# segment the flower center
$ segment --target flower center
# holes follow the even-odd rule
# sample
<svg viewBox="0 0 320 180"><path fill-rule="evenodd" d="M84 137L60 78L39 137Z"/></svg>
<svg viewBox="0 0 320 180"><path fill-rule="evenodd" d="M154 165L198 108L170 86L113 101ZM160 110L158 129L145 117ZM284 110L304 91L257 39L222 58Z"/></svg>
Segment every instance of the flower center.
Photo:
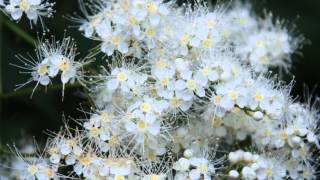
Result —
<svg viewBox="0 0 320 180"><path fill-rule="evenodd" d="M156 63L156 67L160 69L163 69L167 67L167 63L165 61L161 60Z"/></svg>
<svg viewBox="0 0 320 180"><path fill-rule="evenodd" d="M265 41L263 40L257 40L256 42L256 46L261 47L263 47L265 45Z"/></svg>
<svg viewBox="0 0 320 180"><path fill-rule="evenodd" d="M144 121L139 121L137 124L137 128L141 131L145 131L148 126L146 122Z"/></svg>
<svg viewBox="0 0 320 180"><path fill-rule="evenodd" d="M22 11L28 11L30 9L30 5L28 1L29 0L22 0L19 5L19 6Z"/></svg>
<svg viewBox="0 0 320 180"><path fill-rule="evenodd" d="M272 176L273 172L271 168L267 168L266 167L265 172L267 176L268 177Z"/></svg>
<svg viewBox="0 0 320 180"><path fill-rule="evenodd" d="M40 76L43 76L47 74L48 70L46 65L42 64L38 67L38 70L37 71Z"/></svg>
<svg viewBox="0 0 320 180"><path fill-rule="evenodd" d="M180 40L182 44L183 45L187 45L190 39L190 36L188 35L183 35Z"/></svg>
<svg viewBox="0 0 320 180"><path fill-rule="evenodd" d="M207 67L205 67L202 69L202 73L204 76L208 76L210 72L211 71L209 67L205 66Z"/></svg>
<svg viewBox="0 0 320 180"><path fill-rule="evenodd" d="M169 82L169 78L167 77L162 77L160 80L160 84L163 86L168 86Z"/></svg>
<svg viewBox="0 0 320 180"><path fill-rule="evenodd" d="M103 112L100 114L101 120L103 122L110 122L110 118L108 114L109 113Z"/></svg>
<svg viewBox="0 0 320 180"><path fill-rule="evenodd" d="M140 105L140 109L145 112L146 112L150 111L152 107L151 104L145 102Z"/></svg>
<svg viewBox="0 0 320 180"><path fill-rule="evenodd" d="M176 97L172 97L174 98L170 99L170 103L169 101L171 107L172 107L176 108L180 106L181 104L180 100Z"/></svg>
<svg viewBox="0 0 320 180"><path fill-rule="evenodd" d="M130 16L128 19L129 24L131 25L135 25L137 22L136 18L134 16Z"/></svg>
<svg viewBox="0 0 320 180"><path fill-rule="evenodd" d="M209 49L211 47L212 41L210 38L206 38L208 39L204 39L202 43L202 44L205 49Z"/></svg>
<svg viewBox="0 0 320 180"><path fill-rule="evenodd" d="M114 147L115 146L118 144L118 140L116 136L112 136L108 141L108 143L109 145Z"/></svg>
<svg viewBox="0 0 320 180"><path fill-rule="evenodd" d="M236 91L232 90L228 92L228 95L231 100L236 100L238 97L238 93Z"/></svg>
<svg viewBox="0 0 320 180"><path fill-rule="evenodd" d="M159 179L158 175L151 175L150 178L150 180L158 180Z"/></svg>
<svg viewBox="0 0 320 180"><path fill-rule="evenodd" d="M49 178L53 178L54 176L54 171L52 169L48 168L45 170L45 176Z"/></svg>
<svg viewBox="0 0 320 180"><path fill-rule="evenodd" d="M206 164L202 163L201 163L199 167L199 169L200 173L205 174L208 170L208 168Z"/></svg>
<svg viewBox="0 0 320 180"><path fill-rule="evenodd" d="M148 3L147 8L148 12L151 13L155 13L157 10L157 6L156 5L152 3Z"/></svg>
<svg viewBox="0 0 320 180"><path fill-rule="evenodd" d="M155 28L147 28L146 31L146 35L149 37L153 37L154 36L156 32Z"/></svg>
<svg viewBox="0 0 320 180"><path fill-rule="evenodd" d="M123 72L121 72L117 74L117 80L121 82L126 81L128 78L127 74Z"/></svg>
<svg viewBox="0 0 320 180"><path fill-rule="evenodd" d="M262 101L264 97L263 96L261 93L257 93L257 95L256 93L254 97L255 101L261 102L259 101Z"/></svg>
<svg viewBox="0 0 320 180"><path fill-rule="evenodd" d="M90 136L94 138L98 137L100 133L100 132L99 128L95 127L94 127L90 129Z"/></svg>
<svg viewBox="0 0 320 180"><path fill-rule="evenodd" d="M38 167L35 165L30 165L27 170L31 175L35 175L38 171Z"/></svg>
<svg viewBox="0 0 320 180"><path fill-rule="evenodd" d="M222 97L220 96L215 96L214 99L214 104L218 106L221 104Z"/></svg>
<svg viewBox="0 0 320 180"><path fill-rule="evenodd" d="M114 180L125 180L125 177L122 175L116 175L114 178Z"/></svg>
<svg viewBox="0 0 320 180"><path fill-rule="evenodd" d="M62 59L61 62L60 61L58 68L59 66L59 70L61 70L63 72L68 71L70 69L70 65L68 61L66 59Z"/></svg>
<svg viewBox="0 0 320 180"><path fill-rule="evenodd" d="M121 40L120 36L116 35L115 37L114 35L111 39L111 43L114 45L119 45L121 41Z"/></svg>
<svg viewBox="0 0 320 180"><path fill-rule="evenodd" d="M92 160L91 157L87 156L79 159L80 164L82 164L84 166L89 166L90 165Z"/></svg>
<svg viewBox="0 0 320 180"><path fill-rule="evenodd" d="M282 131L281 131L279 135L280 137L280 139L284 140L288 139L288 134L286 132Z"/></svg>
<svg viewBox="0 0 320 180"><path fill-rule="evenodd" d="M217 23L215 20L209 20L207 24L209 29L211 29L215 27Z"/></svg>
<svg viewBox="0 0 320 180"><path fill-rule="evenodd" d="M195 90L196 86L196 84L195 80L188 80L186 84L187 88L190 90Z"/></svg>

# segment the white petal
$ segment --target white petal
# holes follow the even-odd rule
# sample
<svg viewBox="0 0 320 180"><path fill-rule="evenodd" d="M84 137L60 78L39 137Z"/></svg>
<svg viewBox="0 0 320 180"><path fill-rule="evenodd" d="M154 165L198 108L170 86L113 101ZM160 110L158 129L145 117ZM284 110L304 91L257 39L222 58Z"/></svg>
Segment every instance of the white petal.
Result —
<svg viewBox="0 0 320 180"><path fill-rule="evenodd" d="M208 78L210 81L214 81L218 80L219 76L217 72L216 71L212 71L209 75Z"/></svg>
<svg viewBox="0 0 320 180"><path fill-rule="evenodd" d="M153 135L156 136L158 133L159 135L160 129L160 124L156 123L158 124L153 124L148 127L148 132Z"/></svg>
<svg viewBox="0 0 320 180"><path fill-rule="evenodd" d="M28 19L33 20L37 20L38 16L37 11L34 10L30 10L26 12Z"/></svg>
<svg viewBox="0 0 320 180"><path fill-rule="evenodd" d="M23 12L19 9L14 9L11 13L11 17L15 20L19 20L21 17Z"/></svg>
<svg viewBox="0 0 320 180"><path fill-rule="evenodd" d="M175 86L176 90L182 90L186 88L186 84L185 81L181 80L177 80L179 81L176 81Z"/></svg>
<svg viewBox="0 0 320 180"><path fill-rule="evenodd" d="M120 52L125 54L126 53L128 52L128 44L124 42L120 44L119 47L118 46Z"/></svg>
<svg viewBox="0 0 320 180"><path fill-rule="evenodd" d="M50 83L50 80L48 76L41 76L39 80L40 84L46 86Z"/></svg>
<svg viewBox="0 0 320 180"><path fill-rule="evenodd" d="M50 77L54 77L58 74L59 70L60 69L56 66L53 65L49 67L48 72L48 73Z"/></svg>
<svg viewBox="0 0 320 180"><path fill-rule="evenodd" d="M40 5L41 4L41 0L28 0L28 2L32 5Z"/></svg>
<svg viewBox="0 0 320 180"><path fill-rule="evenodd" d="M113 79L111 81L110 79L107 83L107 87L109 90L113 90L117 89L118 85L119 87L119 82L117 80Z"/></svg>
<svg viewBox="0 0 320 180"><path fill-rule="evenodd" d="M125 126L125 127L128 132L132 132L136 130L136 125L131 121L130 121L126 123Z"/></svg>
<svg viewBox="0 0 320 180"><path fill-rule="evenodd" d="M194 169L195 170L191 170L191 172L189 174L190 179L192 180L196 180L200 179L200 172Z"/></svg>

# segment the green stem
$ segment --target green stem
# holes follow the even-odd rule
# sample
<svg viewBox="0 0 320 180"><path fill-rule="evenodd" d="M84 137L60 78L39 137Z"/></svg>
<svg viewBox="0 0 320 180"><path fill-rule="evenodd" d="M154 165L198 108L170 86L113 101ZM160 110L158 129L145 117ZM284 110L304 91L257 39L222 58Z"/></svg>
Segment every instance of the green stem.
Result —
<svg viewBox="0 0 320 180"><path fill-rule="evenodd" d="M33 90L33 88L26 88L24 89L23 89L16 91L4 94L0 94L0 99L9 99L13 97L20 96L28 94L31 94ZM63 88L62 84L58 84L50 86L46 89L49 90L56 90L61 89ZM81 84L77 83L73 83L75 84L69 84L64 87L66 88L73 88L82 87ZM40 91L39 87L35 92L38 91Z"/></svg>
<svg viewBox="0 0 320 180"><path fill-rule="evenodd" d="M35 42L36 42L34 38L24 31L18 26L13 22L9 20L2 15L0 16L0 20L4 25L5 26L9 29L15 33L22 39L32 46L35 46Z"/></svg>

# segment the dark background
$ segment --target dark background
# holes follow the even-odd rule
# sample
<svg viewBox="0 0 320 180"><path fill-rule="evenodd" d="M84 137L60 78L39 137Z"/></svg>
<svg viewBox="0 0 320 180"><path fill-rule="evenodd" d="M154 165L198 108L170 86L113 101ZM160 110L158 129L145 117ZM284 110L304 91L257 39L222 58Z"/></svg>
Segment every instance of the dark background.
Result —
<svg viewBox="0 0 320 180"><path fill-rule="evenodd" d="M56 132L62 124L62 115L69 116L76 118L82 115L76 110L81 102L85 101L80 95L81 89L77 88L66 89L64 101L61 101L61 89L50 89L46 92L42 87L35 93L32 99L29 98L33 84L26 87L22 90L13 93L16 84L27 81L27 77L17 73L18 69L8 64L18 62L14 56L19 53L25 56L27 52L34 53L33 47L11 30L5 23L9 19L1 14L0 19L0 105L0 144L4 145L8 143L18 142L21 137L34 137L40 141L44 140L46 137L43 132L48 129ZM262 2L259 0L253 1L255 11L259 14L263 14L263 8L271 11L276 17L280 17L296 24L297 30L305 36L312 44L306 45L301 51L304 56L295 56L292 71L292 75L286 77L288 82L293 79L294 74L296 82L291 94L295 97L304 93L304 83L312 90L320 81L320 0L266 0ZM67 35L71 35L76 39L81 57L85 56L90 49L96 45L95 42L85 39L75 28L69 27L75 23L72 23L61 15L71 15L74 11L79 13L77 0L58 0L55 8L57 12L54 19L46 19L46 24L51 31L49 34L54 34L57 39L64 37L64 30L67 29ZM37 32L42 32L40 27L35 27L32 31L28 26L28 22L24 19L17 25L23 30L35 38L37 37ZM316 89L316 94L319 94L319 89Z"/></svg>

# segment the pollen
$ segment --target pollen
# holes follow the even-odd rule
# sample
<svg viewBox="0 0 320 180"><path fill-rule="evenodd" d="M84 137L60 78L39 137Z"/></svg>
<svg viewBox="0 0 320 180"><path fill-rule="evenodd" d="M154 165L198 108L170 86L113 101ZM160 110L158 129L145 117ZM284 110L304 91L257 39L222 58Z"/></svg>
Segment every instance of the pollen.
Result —
<svg viewBox="0 0 320 180"><path fill-rule="evenodd" d="M256 42L256 46L261 47L263 47L265 45L265 41L263 40L257 40Z"/></svg>
<svg viewBox="0 0 320 180"><path fill-rule="evenodd" d="M273 170L271 168L267 168L266 167L265 172L267 176L267 177L271 177L273 173Z"/></svg>
<svg viewBox="0 0 320 180"><path fill-rule="evenodd" d="M151 104L145 102L140 105L140 109L145 112L146 112L150 111L152 107Z"/></svg>
<svg viewBox="0 0 320 180"><path fill-rule="evenodd" d="M122 175L116 175L114 178L114 180L125 180L125 177Z"/></svg>
<svg viewBox="0 0 320 180"><path fill-rule="evenodd" d="M150 180L158 180L159 178L159 176L154 174L150 176Z"/></svg>
<svg viewBox="0 0 320 180"><path fill-rule="evenodd" d="M128 78L127 74L123 72L119 72L117 75L117 80L121 82L126 81Z"/></svg>
<svg viewBox="0 0 320 180"><path fill-rule="evenodd" d="M49 168L48 167L45 171L45 176L49 178L53 178L55 174L53 170Z"/></svg>
<svg viewBox="0 0 320 180"><path fill-rule="evenodd" d="M84 166L89 166L91 164L92 160L93 159L89 156L86 156L79 159L80 164L82 164Z"/></svg>
<svg viewBox="0 0 320 180"><path fill-rule="evenodd" d="M214 20L209 20L207 23L207 25L209 29L213 29L217 24L218 23Z"/></svg>
<svg viewBox="0 0 320 180"><path fill-rule="evenodd" d="M289 139L288 138L288 134L286 132L282 131L279 133L280 139L285 140Z"/></svg>
<svg viewBox="0 0 320 180"><path fill-rule="evenodd" d="M110 122L110 117L108 113L104 112L103 111L100 115L102 123L103 122Z"/></svg>
<svg viewBox="0 0 320 180"><path fill-rule="evenodd" d="M200 173L205 174L208 170L208 168L206 164L202 163L201 163L199 167L199 169Z"/></svg>
<svg viewBox="0 0 320 180"><path fill-rule="evenodd" d="M170 99L170 103L169 101L170 106L176 108L180 106L181 105L181 101L176 97L172 97L174 98Z"/></svg>
<svg viewBox="0 0 320 180"><path fill-rule="evenodd" d="M121 39L119 35L115 35L117 36L113 36L111 39L111 43L114 45L119 45L121 41Z"/></svg>
<svg viewBox="0 0 320 180"><path fill-rule="evenodd" d="M48 70L47 66L43 64L41 64L38 68L38 70L37 71L40 76L43 76L47 74Z"/></svg>
<svg viewBox="0 0 320 180"><path fill-rule="evenodd" d="M114 146L118 145L118 138L116 136L112 136L108 141L108 143L109 145L114 147Z"/></svg>
<svg viewBox="0 0 320 180"><path fill-rule="evenodd" d="M156 29L151 27L149 28L147 28L146 31L145 31L147 36L149 37L153 37L155 35L156 31Z"/></svg>
<svg viewBox="0 0 320 180"><path fill-rule="evenodd" d="M169 78L167 77L162 77L160 80L160 84L163 86L168 86L169 82Z"/></svg>
<svg viewBox="0 0 320 180"><path fill-rule="evenodd" d="M137 22L136 18L134 16L130 16L128 19L129 24L131 25L135 25Z"/></svg>
<svg viewBox="0 0 320 180"><path fill-rule="evenodd" d="M30 165L27 170L31 175L35 175L38 171L39 170L37 166L35 165Z"/></svg>
<svg viewBox="0 0 320 180"><path fill-rule="evenodd" d="M228 97L232 100L236 100L238 97L238 93L236 91L232 90L228 92Z"/></svg>
<svg viewBox="0 0 320 180"><path fill-rule="evenodd" d="M259 102L263 100L264 98L264 96L260 93L256 93L254 97L255 101L258 101Z"/></svg>
<svg viewBox="0 0 320 180"><path fill-rule="evenodd" d="M67 59L62 59L61 62L60 61L58 68L59 66L59 70L62 70L60 71L65 72L69 70L70 69L70 65Z"/></svg>
<svg viewBox="0 0 320 180"><path fill-rule="evenodd" d="M147 5L147 9L149 13L155 13L156 12L158 8L157 7L154 3L148 3Z"/></svg>
<svg viewBox="0 0 320 180"><path fill-rule="evenodd" d="M209 75L211 71L209 67L207 66L202 69L202 73L204 76L208 76Z"/></svg>
<svg viewBox="0 0 320 180"><path fill-rule="evenodd" d="M94 127L90 129L90 136L94 138L98 137L100 133L100 129L96 127Z"/></svg>
<svg viewBox="0 0 320 180"><path fill-rule="evenodd" d="M145 121L139 121L137 124L137 128L141 131L143 131L147 129L148 125Z"/></svg>
<svg viewBox="0 0 320 180"><path fill-rule="evenodd" d="M29 0L21 0L20 4L19 5L20 9L24 11L28 11L30 9L30 5L28 1Z"/></svg>
<svg viewBox="0 0 320 180"><path fill-rule="evenodd" d="M222 97L220 96L215 96L213 100L214 104L216 105L220 105L221 103Z"/></svg>
<svg viewBox="0 0 320 180"><path fill-rule="evenodd" d="M195 90L196 88L196 84L195 80L188 80L186 84L187 88L190 90Z"/></svg>
<svg viewBox="0 0 320 180"><path fill-rule="evenodd" d="M165 61L161 60L156 63L156 67L160 69L163 69L167 67L167 63Z"/></svg>
<svg viewBox="0 0 320 180"><path fill-rule="evenodd" d="M189 35L183 35L180 40L181 44L183 45L187 45L189 43L190 37Z"/></svg>
<svg viewBox="0 0 320 180"><path fill-rule="evenodd" d="M204 39L202 43L202 44L205 49L209 49L211 47L212 43L212 42L211 38L206 38L208 39Z"/></svg>

